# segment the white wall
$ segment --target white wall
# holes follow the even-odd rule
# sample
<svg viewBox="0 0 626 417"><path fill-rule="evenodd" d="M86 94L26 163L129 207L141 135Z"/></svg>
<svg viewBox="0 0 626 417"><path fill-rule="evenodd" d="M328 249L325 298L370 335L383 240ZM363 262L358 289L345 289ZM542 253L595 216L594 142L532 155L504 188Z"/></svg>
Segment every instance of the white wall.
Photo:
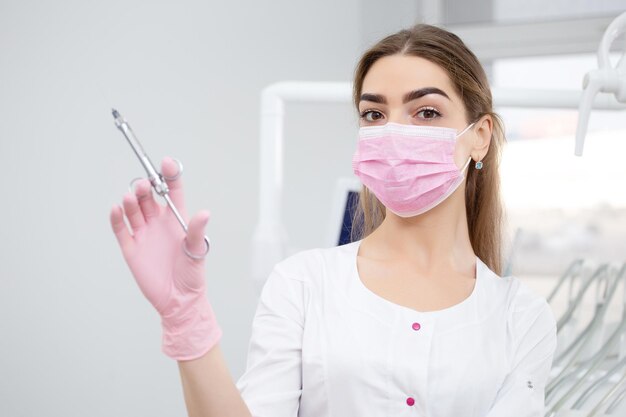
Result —
<svg viewBox="0 0 626 417"><path fill-rule="evenodd" d="M110 206L120 201L130 179L143 174L137 160L114 125L109 110L114 105L127 118L155 163L168 154L184 161L189 211L209 208L213 215L207 231L213 243L207 274L210 298L225 332L222 346L234 378L243 373L252 315L256 304L249 281L249 244L257 214L258 129L260 89L276 80L350 80L360 49L358 0L209 2L85 1L41 2L4 0L0 4L0 162L3 173L0 244L0 416L168 416L185 414L176 362L161 354L159 317L142 296L121 257L107 220ZM294 240L303 247L314 243L319 224L301 221L301 217L325 213L324 188L315 188L315 171L328 156L328 144L342 143L338 159L325 164L349 174L355 119L349 106L300 106L288 111L293 117L286 128L289 139L286 187L291 187L288 222L295 229ZM330 137L329 130L346 133Z"/></svg>

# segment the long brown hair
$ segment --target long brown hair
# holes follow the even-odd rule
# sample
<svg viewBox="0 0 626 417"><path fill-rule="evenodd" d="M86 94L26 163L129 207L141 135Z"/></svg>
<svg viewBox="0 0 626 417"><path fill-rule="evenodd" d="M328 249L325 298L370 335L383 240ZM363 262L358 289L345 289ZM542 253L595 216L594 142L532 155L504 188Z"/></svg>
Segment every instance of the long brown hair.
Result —
<svg viewBox="0 0 626 417"><path fill-rule="evenodd" d="M486 74L479 61L457 35L432 25L419 24L409 29L402 30L383 39L364 53L355 70L353 96L354 106L358 109L364 78L373 64L382 57L399 54L421 57L438 65L446 71L456 91L463 100L467 118L470 123L490 114L493 121L493 129L490 147L483 160L483 168L478 172L472 163L468 169L465 192L466 209L470 240L474 251L479 258L497 274L501 274L502 254L501 255L503 211L500 195L499 165L502 147L505 141L503 125L499 116L493 112L492 97ZM354 214L352 234L352 240L362 239L371 233L381 224L385 217L385 206L364 186L360 193L359 202Z"/></svg>

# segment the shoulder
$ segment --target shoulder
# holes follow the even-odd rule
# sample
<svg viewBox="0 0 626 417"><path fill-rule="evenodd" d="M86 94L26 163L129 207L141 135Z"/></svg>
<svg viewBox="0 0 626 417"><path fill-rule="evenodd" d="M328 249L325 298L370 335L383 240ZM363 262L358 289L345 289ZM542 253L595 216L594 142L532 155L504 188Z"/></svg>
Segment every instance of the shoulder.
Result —
<svg viewBox="0 0 626 417"><path fill-rule="evenodd" d="M531 333L539 337L556 338L556 322L554 314L547 300L516 276L507 276L501 277L489 269L482 261L483 274L486 298L499 300L491 305L499 305L499 311L506 319L510 334L515 339L519 341Z"/></svg>
<svg viewBox="0 0 626 417"><path fill-rule="evenodd" d="M556 320L551 307L544 297L540 296L527 285L514 276L509 279L517 281L517 289L514 297L511 303L508 319L514 336L519 344L525 339L529 339L535 342L546 339L550 339L552 341L545 340L546 344L554 345L547 350L551 351L556 344Z"/></svg>
<svg viewBox="0 0 626 417"><path fill-rule="evenodd" d="M341 274L343 270L350 267L351 252L354 248L355 243L327 248L318 248L303 250L295 253L289 256L275 265L273 272L286 278L309 284L315 284L331 273L335 275Z"/></svg>
<svg viewBox="0 0 626 417"><path fill-rule="evenodd" d="M325 289L331 282L335 283L337 277L341 277L343 273L348 271L350 263L350 245L330 248L319 248L303 250L290 255L276 264L262 287L260 298L262 304L278 306L285 304L291 309L297 310L301 317L312 300L320 300L321 294L325 293Z"/></svg>
<svg viewBox="0 0 626 417"><path fill-rule="evenodd" d="M502 301L507 311L512 312L519 312L531 310L544 310L549 307L545 298L536 292L516 276L500 276L493 271L484 263L479 259L477 267L480 275L483 280L485 291L488 296L496 298Z"/></svg>

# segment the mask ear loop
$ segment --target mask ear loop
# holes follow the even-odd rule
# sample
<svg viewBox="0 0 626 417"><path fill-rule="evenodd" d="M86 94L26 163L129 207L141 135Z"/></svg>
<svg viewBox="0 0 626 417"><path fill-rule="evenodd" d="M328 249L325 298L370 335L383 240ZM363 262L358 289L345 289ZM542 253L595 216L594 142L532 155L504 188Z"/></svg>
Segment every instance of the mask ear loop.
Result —
<svg viewBox="0 0 626 417"><path fill-rule="evenodd" d="M464 129L459 133L456 135L456 139L457 138L461 136L465 133L472 127L474 126L476 122L473 122L470 124Z"/></svg>
<svg viewBox="0 0 626 417"><path fill-rule="evenodd" d="M476 122L473 122L470 124L458 134L457 133L456 138L460 137L462 135L467 132L470 128L474 126ZM465 172L469 165L472 159L471 155L470 155L467 161L464 165L462 169L461 168L461 172L465 177Z"/></svg>
<svg viewBox="0 0 626 417"><path fill-rule="evenodd" d="M464 165L462 169L461 168L461 172L465 177L465 173L472 159L472 157L470 156L467 161Z"/></svg>

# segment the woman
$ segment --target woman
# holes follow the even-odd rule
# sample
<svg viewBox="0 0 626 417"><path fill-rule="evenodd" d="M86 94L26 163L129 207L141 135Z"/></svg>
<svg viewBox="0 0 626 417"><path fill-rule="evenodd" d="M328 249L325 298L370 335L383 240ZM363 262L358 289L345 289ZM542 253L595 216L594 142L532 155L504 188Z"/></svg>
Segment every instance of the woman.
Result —
<svg viewBox="0 0 626 417"><path fill-rule="evenodd" d="M478 61L457 36L429 25L418 25L385 38L364 54L355 71L354 101L360 115L359 143L353 159L354 171L364 185L356 218L361 234L356 242L336 248L303 251L277 264L265 284L255 316L246 372L235 386L227 370L219 346L221 331L205 295L204 260L184 255L181 242L191 254L204 252L203 231L209 215L203 210L191 219L186 241L171 213L155 203L147 180L138 185L136 195L126 194L123 205L134 235L127 231L120 206L112 208L111 221L124 255L142 291L163 317L163 352L178 360L188 412L192 416L347 416L414 415L440 417L543 416L545 386L556 345L556 322L548 304L514 277L500 278L501 206L499 195L499 152L504 140L500 119L493 113L491 95L485 74ZM181 181L169 181L173 201L184 209ZM163 160L163 175L173 176L177 170L171 159Z"/></svg>

